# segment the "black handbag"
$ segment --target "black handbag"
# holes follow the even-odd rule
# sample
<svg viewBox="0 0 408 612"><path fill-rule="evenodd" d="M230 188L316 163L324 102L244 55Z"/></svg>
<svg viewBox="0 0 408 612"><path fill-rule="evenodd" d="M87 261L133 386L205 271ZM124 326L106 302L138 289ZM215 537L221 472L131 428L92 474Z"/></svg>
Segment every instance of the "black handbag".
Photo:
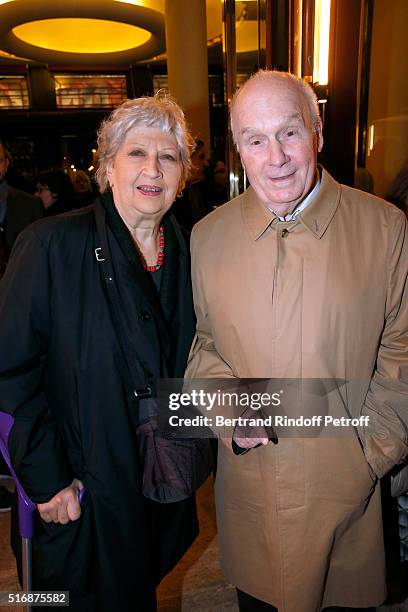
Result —
<svg viewBox="0 0 408 612"><path fill-rule="evenodd" d="M122 328L119 296L115 281L107 239L104 210L95 209L96 224L101 246L95 253L100 266L105 285L107 298L122 354L122 374L132 396L138 400L140 413L146 417L135 429L136 440L139 457L143 472L142 493L146 498L161 503L171 503L181 501L191 496L215 469L214 441L207 439L177 439L160 435L157 424L158 409L148 377L142 363L133 350L131 351ZM141 387L136 381L144 380L145 384Z"/></svg>
<svg viewBox="0 0 408 612"><path fill-rule="evenodd" d="M189 497L202 485L214 468L214 458L211 446L211 439L180 439L162 437L158 432L156 420L152 418L145 423L139 426L136 431L139 455L143 466L143 480L142 491L144 496L154 501L165 503L177 502Z"/></svg>

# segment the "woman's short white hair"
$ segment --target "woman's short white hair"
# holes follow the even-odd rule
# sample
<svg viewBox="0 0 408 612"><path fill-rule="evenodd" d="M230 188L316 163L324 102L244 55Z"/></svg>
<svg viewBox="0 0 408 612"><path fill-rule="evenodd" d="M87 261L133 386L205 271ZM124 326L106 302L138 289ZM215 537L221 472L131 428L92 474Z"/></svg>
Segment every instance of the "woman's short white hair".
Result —
<svg viewBox="0 0 408 612"><path fill-rule="evenodd" d="M161 129L164 133L171 134L175 136L182 165L182 173L180 191L184 187L191 164L190 159L194 146L194 142L188 130L184 114L181 108L171 96L159 91L154 97L143 97L126 100L111 113L102 123L98 131L98 150L99 164L96 174L96 180L102 193L109 187L107 174L108 166L113 160L124 141L129 130L136 127L153 127Z"/></svg>
<svg viewBox="0 0 408 612"><path fill-rule="evenodd" d="M234 141L237 146L237 140L236 125L234 125L235 110L240 96L245 90L248 85L254 83L260 83L264 82L265 84L272 83L275 79L280 79L289 83L296 89L301 97L305 102L309 111L313 130L320 122L320 117L317 98L311 86L306 82L300 78L290 73L274 70L265 70L261 69L250 77L235 93L232 99L230 109L231 128Z"/></svg>

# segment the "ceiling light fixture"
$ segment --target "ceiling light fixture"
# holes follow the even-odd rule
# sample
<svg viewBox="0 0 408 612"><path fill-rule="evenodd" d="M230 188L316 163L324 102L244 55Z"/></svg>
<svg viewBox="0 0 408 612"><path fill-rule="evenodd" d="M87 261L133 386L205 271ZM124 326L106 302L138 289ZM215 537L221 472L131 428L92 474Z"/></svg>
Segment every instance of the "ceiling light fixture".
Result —
<svg viewBox="0 0 408 612"><path fill-rule="evenodd" d="M133 25L105 20L85 18L54 18L34 21L17 26L12 30L13 34L22 41L31 45L50 50L73 53L102 53L122 51L145 44L151 38L151 33L142 28Z"/></svg>
<svg viewBox="0 0 408 612"><path fill-rule="evenodd" d="M51 3L47 0L27 0L9 1L5 3L0 0L0 48L9 53L48 64L64 65L71 64L131 64L164 53L165 47L164 14L147 7L123 2L92 0L83 0L76 2L69 0L61 0Z"/></svg>

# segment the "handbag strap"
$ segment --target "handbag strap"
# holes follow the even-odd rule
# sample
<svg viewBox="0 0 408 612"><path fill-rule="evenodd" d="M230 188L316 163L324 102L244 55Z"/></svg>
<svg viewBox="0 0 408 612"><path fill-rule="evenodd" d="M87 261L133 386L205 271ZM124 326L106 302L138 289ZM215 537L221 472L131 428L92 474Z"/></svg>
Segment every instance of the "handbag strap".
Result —
<svg viewBox="0 0 408 612"><path fill-rule="evenodd" d="M139 400L146 399L152 397L152 389L145 369L140 359L135 353L134 349L130 350L126 334L124 332L122 323L123 317L120 304L120 300L115 280L107 236L106 225L106 214L101 205L95 205L94 209L97 231L101 246L95 249L95 257L101 269L109 305L112 317L119 343L125 368L123 373L125 377L129 381L134 397ZM144 386L140 387L134 376L135 368L139 370L140 376L145 382Z"/></svg>

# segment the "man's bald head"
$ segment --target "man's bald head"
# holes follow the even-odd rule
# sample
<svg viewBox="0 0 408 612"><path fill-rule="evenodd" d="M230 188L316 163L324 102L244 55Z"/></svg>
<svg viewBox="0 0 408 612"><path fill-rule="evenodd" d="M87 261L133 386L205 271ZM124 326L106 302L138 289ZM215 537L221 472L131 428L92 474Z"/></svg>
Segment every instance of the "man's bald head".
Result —
<svg viewBox="0 0 408 612"><path fill-rule="evenodd" d="M310 125L314 127L320 124L320 119L317 98L312 88L303 80L290 73L273 70L260 70L250 77L234 95L231 104L230 110L231 128L234 141L239 151L236 118L236 110L239 103L242 98L253 89L257 89L268 95L268 91L273 91L276 86L283 86L292 90L294 94L302 101L306 115L305 120L310 121Z"/></svg>

